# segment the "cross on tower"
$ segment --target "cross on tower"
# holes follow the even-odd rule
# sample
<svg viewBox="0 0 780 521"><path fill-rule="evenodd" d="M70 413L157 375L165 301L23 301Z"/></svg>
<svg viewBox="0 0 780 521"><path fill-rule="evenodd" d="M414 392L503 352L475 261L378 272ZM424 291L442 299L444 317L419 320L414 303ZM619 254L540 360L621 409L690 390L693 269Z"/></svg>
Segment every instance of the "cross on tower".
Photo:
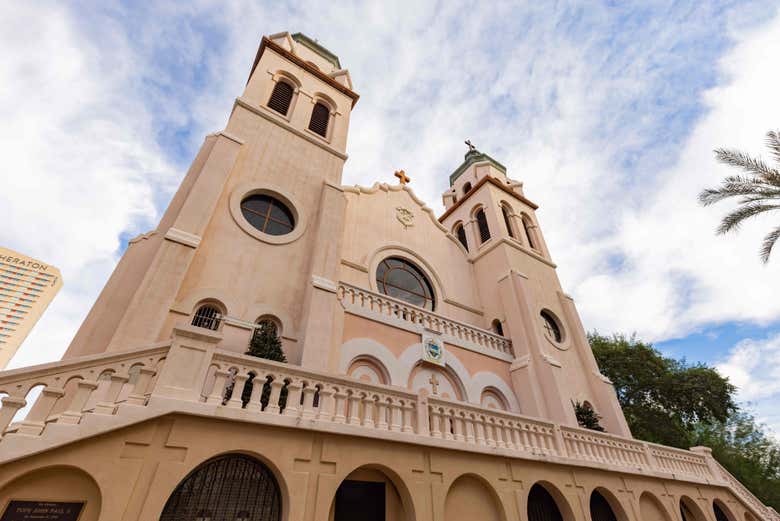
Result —
<svg viewBox="0 0 780 521"><path fill-rule="evenodd" d="M469 148L469 152L476 151L476 147L472 144L470 140L466 140L465 143Z"/></svg>
<svg viewBox="0 0 780 521"><path fill-rule="evenodd" d="M436 377L436 375L432 374L429 380L429 382L431 385L432 391L434 395L438 395L438 387L440 383Z"/></svg>
<svg viewBox="0 0 780 521"><path fill-rule="evenodd" d="M398 178L401 185L405 185L411 181L411 179L406 175L404 170L399 170L394 173L394 176Z"/></svg>

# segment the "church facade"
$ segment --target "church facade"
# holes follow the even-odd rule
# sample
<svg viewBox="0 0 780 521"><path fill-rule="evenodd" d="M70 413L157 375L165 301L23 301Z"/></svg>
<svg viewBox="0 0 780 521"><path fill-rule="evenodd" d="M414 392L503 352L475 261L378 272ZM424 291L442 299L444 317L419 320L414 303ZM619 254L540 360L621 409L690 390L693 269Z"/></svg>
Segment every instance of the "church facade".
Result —
<svg viewBox="0 0 780 521"><path fill-rule="evenodd" d="M397 172L398 184L341 185L350 114L359 99L336 55L302 34L282 33L263 38L242 96L237 98L225 130L208 136L156 229L134 239L60 362L0 373L0 520L32 519L36 510L57 519L102 520L294 521L313 520L733 521L780 520L716 462L705 446L686 451L633 440L609 380L599 372L573 301L562 289L531 200L500 162L472 146L450 176L442 215L437 216L411 190L405 172ZM250 345L278 337L284 362L246 355ZM596 411L605 433L578 427L575 405Z"/></svg>

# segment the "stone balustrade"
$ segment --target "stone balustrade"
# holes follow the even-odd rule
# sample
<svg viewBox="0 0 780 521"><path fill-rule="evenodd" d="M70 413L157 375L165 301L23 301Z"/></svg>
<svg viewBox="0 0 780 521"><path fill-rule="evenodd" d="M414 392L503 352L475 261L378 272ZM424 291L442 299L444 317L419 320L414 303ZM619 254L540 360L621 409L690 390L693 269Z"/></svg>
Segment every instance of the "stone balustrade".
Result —
<svg viewBox="0 0 780 521"><path fill-rule="evenodd" d="M420 334L425 329L439 332L445 342L454 345L507 361L513 361L512 344L510 340L493 332L470 325L409 304L401 300L377 293L342 282L339 282L337 295L343 306L348 312L385 323Z"/></svg>
<svg viewBox="0 0 780 521"><path fill-rule="evenodd" d="M67 442L62 432L73 432L72 440L80 439L77 425L91 424L94 432L142 420L153 415L177 412L233 418L237 420L342 433L447 448L500 454L509 457L545 460L561 464L598 467L607 470L654 475L727 487L763 520L780 521L778 513L764 505L714 460L708 448L681 450L581 428L577 428L476 405L411 392L402 388L375 384L221 350L215 346L205 351L201 365L164 364L166 358L174 359L176 340L140 350L89 356L0 373L0 393L5 394L0 411L0 461L21 456L28 446L38 451L42 445L29 445L32 437L44 443L50 425L58 425L57 443ZM188 399L172 393L157 376L164 371L166 380L194 381L194 391ZM36 387L43 388L32 408L21 418L16 418ZM104 422L107 416L114 416L116 422ZM15 447L7 443L21 440Z"/></svg>
<svg viewBox="0 0 780 521"><path fill-rule="evenodd" d="M168 342L161 345L145 349L82 357L25 368L7 371L0 373L0 395L5 395L0 401L0 437L12 433L35 436L40 435L49 423L78 424L86 412L109 415L114 414L117 404L145 405L153 386L153 379L160 367L170 346ZM28 399L35 402L25 415L23 410L28 403ZM17 418L21 410L23 417Z"/></svg>

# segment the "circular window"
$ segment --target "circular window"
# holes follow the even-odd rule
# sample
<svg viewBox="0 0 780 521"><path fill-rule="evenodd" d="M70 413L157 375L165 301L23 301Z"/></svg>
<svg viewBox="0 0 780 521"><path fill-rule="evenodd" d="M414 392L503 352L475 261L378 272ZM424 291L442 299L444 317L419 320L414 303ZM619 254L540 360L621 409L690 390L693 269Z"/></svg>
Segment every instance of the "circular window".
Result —
<svg viewBox="0 0 780 521"><path fill-rule="evenodd" d="M542 326L545 332L545 334L549 339L553 340L557 343L561 343L563 340L563 331L557 319L549 311L543 310L540 314L542 321Z"/></svg>
<svg viewBox="0 0 780 521"><path fill-rule="evenodd" d="M380 292L387 295L429 310L434 310L434 297L431 284L421 270L411 263L398 257L389 257L381 262L377 268L376 277L377 285Z"/></svg>
<svg viewBox="0 0 780 521"><path fill-rule="evenodd" d="M289 233L293 230L295 224L293 214L286 205L277 199L267 194L254 194L243 199L240 206L242 215L253 227L262 232L273 236L285 235Z"/></svg>

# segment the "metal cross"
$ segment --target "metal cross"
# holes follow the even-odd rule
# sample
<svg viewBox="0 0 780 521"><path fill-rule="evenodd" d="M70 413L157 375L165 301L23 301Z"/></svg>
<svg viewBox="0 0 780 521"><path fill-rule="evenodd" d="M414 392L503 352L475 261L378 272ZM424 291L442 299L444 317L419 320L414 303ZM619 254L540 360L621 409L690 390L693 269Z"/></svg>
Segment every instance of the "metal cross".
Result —
<svg viewBox="0 0 780 521"><path fill-rule="evenodd" d="M466 140L465 143L469 148L469 152L475 151L476 149L476 147L472 144L470 140Z"/></svg>
<svg viewBox="0 0 780 521"><path fill-rule="evenodd" d="M394 176L398 178L401 185L405 185L411 181L411 179L406 175L404 170L399 170L394 173Z"/></svg>
<svg viewBox="0 0 780 521"><path fill-rule="evenodd" d="M546 320L543 319L544 325L543 327L551 338L555 338L556 336L554 332L554 330L550 323Z"/></svg>
<svg viewBox="0 0 780 521"><path fill-rule="evenodd" d="M432 374L429 380L429 382L431 385L433 394L435 395L438 394L438 387L440 383L439 382L435 374Z"/></svg>

